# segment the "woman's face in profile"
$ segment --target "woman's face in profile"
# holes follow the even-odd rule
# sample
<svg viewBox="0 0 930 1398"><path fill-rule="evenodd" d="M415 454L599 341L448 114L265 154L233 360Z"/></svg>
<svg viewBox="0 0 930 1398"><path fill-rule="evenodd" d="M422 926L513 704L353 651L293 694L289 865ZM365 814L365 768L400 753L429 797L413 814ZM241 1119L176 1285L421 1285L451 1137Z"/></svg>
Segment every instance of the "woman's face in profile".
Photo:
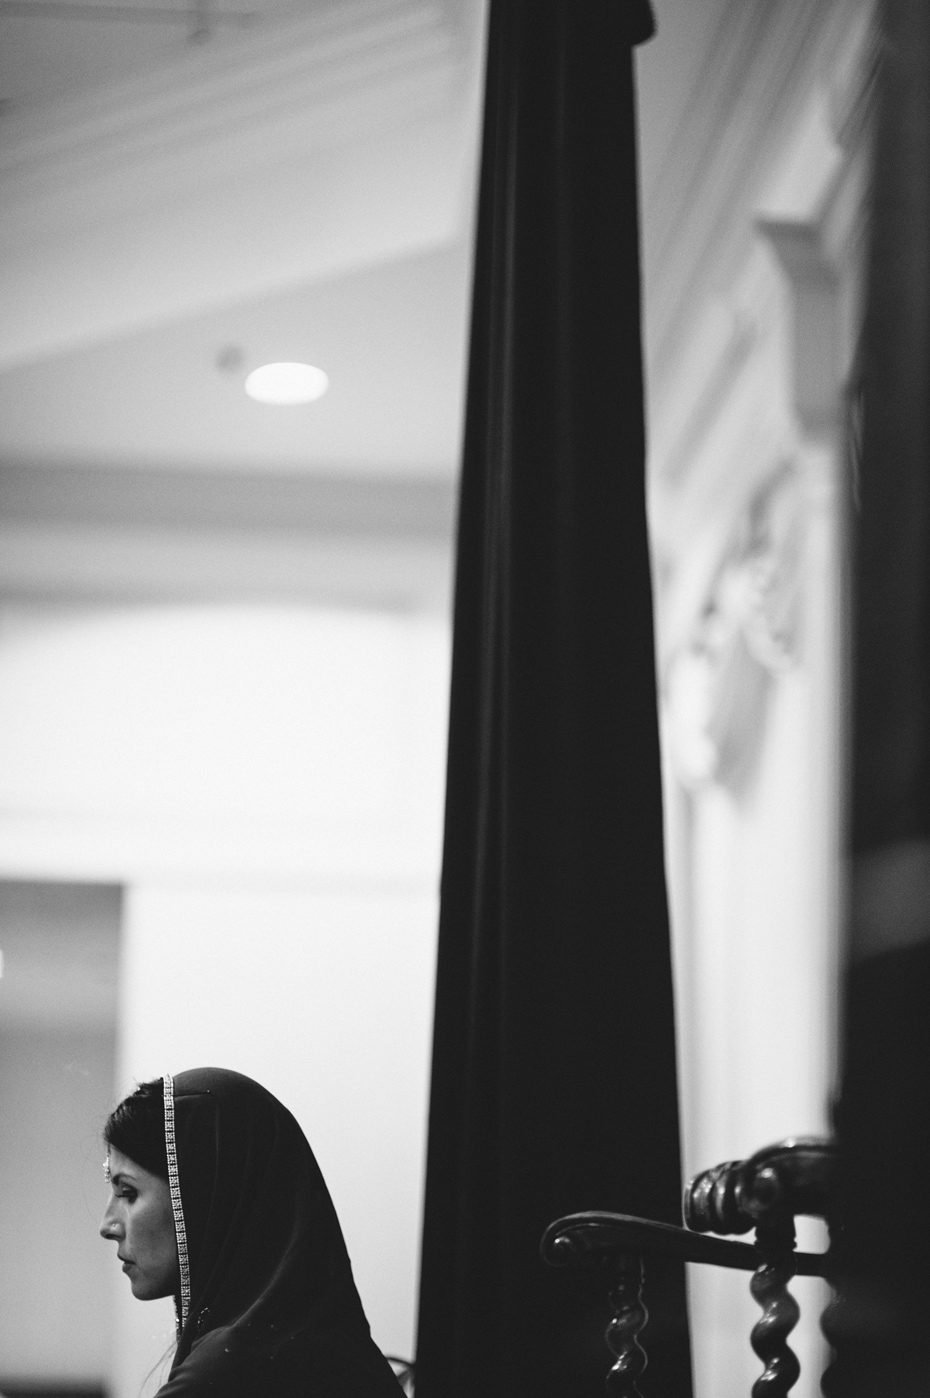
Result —
<svg viewBox="0 0 930 1398"><path fill-rule="evenodd" d="M137 1299L148 1300L171 1296L179 1285L178 1254L169 1186L166 1180L145 1170L114 1147L110 1147L108 1157L111 1193L99 1232L105 1239L118 1242L117 1256L130 1280L132 1292Z"/></svg>

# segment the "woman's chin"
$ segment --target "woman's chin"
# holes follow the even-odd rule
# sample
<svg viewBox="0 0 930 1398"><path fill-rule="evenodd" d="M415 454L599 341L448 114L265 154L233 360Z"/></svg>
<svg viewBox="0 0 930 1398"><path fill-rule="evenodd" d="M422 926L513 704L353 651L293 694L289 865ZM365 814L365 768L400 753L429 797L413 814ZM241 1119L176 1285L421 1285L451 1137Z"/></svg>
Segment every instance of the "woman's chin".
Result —
<svg viewBox="0 0 930 1398"><path fill-rule="evenodd" d="M146 1278L138 1276L129 1276L132 1295L137 1299L145 1301L165 1298L173 1294L173 1287L166 1284L159 1285Z"/></svg>

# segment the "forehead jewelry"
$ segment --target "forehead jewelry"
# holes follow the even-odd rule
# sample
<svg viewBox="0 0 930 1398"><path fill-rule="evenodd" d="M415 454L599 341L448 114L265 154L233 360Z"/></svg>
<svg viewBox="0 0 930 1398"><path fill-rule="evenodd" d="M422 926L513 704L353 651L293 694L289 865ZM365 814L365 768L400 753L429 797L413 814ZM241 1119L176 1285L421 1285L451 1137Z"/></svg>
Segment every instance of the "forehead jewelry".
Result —
<svg viewBox="0 0 930 1398"><path fill-rule="evenodd" d="M190 1273L185 1223L180 1188L175 1128L175 1107L173 1078L166 1072L163 1076L163 1086L166 1150L168 1169L168 1179L175 1229L179 1263L181 1302L178 1320L178 1331L179 1335L185 1326L190 1308Z"/></svg>
<svg viewBox="0 0 930 1398"><path fill-rule="evenodd" d="M111 1182L111 1174L109 1158L108 1156L104 1161L102 1165L105 1183L110 1184Z"/></svg>

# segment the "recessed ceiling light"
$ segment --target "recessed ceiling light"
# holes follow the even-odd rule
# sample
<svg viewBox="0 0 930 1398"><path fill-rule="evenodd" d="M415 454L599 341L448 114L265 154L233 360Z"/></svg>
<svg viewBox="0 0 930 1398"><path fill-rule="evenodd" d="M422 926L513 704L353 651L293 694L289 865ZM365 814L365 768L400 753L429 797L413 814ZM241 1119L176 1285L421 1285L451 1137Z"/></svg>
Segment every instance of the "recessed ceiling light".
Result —
<svg viewBox="0 0 930 1398"><path fill-rule="evenodd" d="M322 396L328 388L329 378L323 370L305 363L288 362L266 364L252 371L246 378L245 391L250 397L259 402L276 405L294 405L312 402Z"/></svg>

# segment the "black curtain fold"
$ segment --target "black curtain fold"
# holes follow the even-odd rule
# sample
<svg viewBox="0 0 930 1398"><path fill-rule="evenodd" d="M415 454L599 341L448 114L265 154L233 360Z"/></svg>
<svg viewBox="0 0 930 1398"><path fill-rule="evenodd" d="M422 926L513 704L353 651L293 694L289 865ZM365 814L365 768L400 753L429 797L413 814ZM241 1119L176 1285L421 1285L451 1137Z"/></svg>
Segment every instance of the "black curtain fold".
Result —
<svg viewBox="0 0 930 1398"><path fill-rule="evenodd" d="M925 0L885 0L878 8L880 47L863 358L863 427L855 532L851 886L841 1089L836 1125L841 1148L840 1218L846 1221L833 1252L839 1298L826 1323L839 1359L824 1389L837 1398L916 1398L930 1393L930 1367L924 1333L930 1301L927 1267L930 1227L921 1189L930 1160L930 7Z"/></svg>
<svg viewBox="0 0 930 1398"><path fill-rule="evenodd" d="M607 1315L603 1276L564 1275L545 1268L536 1251L543 1228L560 1213L598 1207L680 1222L679 1148L672 989L664 871L649 559L646 532L632 43L647 35L648 9L614 0L492 0L458 545L445 837L417 1361L417 1398L600 1397L610 1358L602 1337ZM690 1374L681 1266L656 1264L648 1277L645 1395L688 1398Z"/></svg>

